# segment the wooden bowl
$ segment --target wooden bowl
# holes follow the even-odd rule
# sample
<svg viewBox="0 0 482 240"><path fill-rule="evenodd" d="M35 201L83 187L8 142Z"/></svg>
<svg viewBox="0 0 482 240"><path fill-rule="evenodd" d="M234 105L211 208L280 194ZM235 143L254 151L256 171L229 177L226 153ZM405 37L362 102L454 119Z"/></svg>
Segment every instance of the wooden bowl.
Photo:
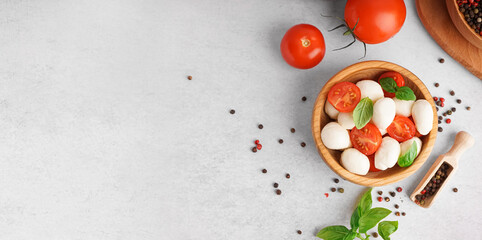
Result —
<svg viewBox="0 0 482 240"><path fill-rule="evenodd" d="M431 152L436 139L438 123L437 112L436 114L435 104L431 95L421 80L408 70L398 65L389 62L377 61L367 61L354 64L342 70L333 76L323 87L316 100L313 111L312 122L312 132L319 154L330 168L341 177L356 184L367 186L381 186L393 183L401 180L411 175L422 166L429 156ZM339 161L342 151L332 150L326 148L321 139L321 129L328 123L334 121L325 113L324 108L328 93L332 86L342 81L356 82L360 80L368 79L377 80L380 75L387 71L394 71L398 72L404 77L406 86L410 87L413 91L418 99L426 99L432 106L434 120L433 121L433 127L429 134L420 138L422 141L422 148L420 153L411 166L403 168L397 165L389 169L378 172L370 172L366 175L359 175L349 172L341 165Z"/></svg>
<svg viewBox="0 0 482 240"><path fill-rule="evenodd" d="M473 45L478 48L482 50L482 36L481 36L475 32L465 20L465 18L463 14L459 11L459 7L455 0L446 0L446 4L448 11L448 12L453 23L462 36Z"/></svg>

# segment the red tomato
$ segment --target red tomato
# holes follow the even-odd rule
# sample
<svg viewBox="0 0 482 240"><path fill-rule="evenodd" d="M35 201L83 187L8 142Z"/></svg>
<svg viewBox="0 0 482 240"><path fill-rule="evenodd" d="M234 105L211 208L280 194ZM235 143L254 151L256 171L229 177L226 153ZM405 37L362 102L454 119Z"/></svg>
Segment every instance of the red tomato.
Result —
<svg viewBox="0 0 482 240"><path fill-rule="evenodd" d="M361 94L360 90L354 83L348 82L341 82L334 85L330 90L328 94L328 100L338 111L343 112L350 112L354 110L361 98Z"/></svg>
<svg viewBox="0 0 482 240"><path fill-rule="evenodd" d="M403 0L348 0L345 7L344 17L346 22L351 29L355 28L354 33L358 39L368 44L376 44L386 41L398 33L404 23L406 16L406 8Z"/></svg>
<svg viewBox="0 0 482 240"><path fill-rule="evenodd" d="M325 44L323 35L315 26L307 24L300 24L294 26L287 31L282 39L280 47L282 56L288 64L296 68L305 69L313 68L321 62L325 54Z"/></svg>
<svg viewBox="0 0 482 240"><path fill-rule="evenodd" d="M382 138L381 134L379 130L374 124L369 123L364 127L358 130L355 126L350 132L350 137L353 147L360 151L362 153L368 156L376 152L382 142Z"/></svg>
<svg viewBox="0 0 482 240"><path fill-rule="evenodd" d="M415 136L416 130L416 128L414 124L409 118L402 116L397 115L387 129L389 136L400 142L402 142L410 139Z"/></svg>
<svg viewBox="0 0 482 240"><path fill-rule="evenodd" d="M400 73L392 71L388 72L386 72L381 75L378 80L379 83L381 78L393 78L399 88L405 85L405 83L404 79ZM383 90L385 97L387 97L391 98L395 97L395 93L385 92L387 91Z"/></svg>
<svg viewBox="0 0 482 240"><path fill-rule="evenodd" d="M374 154L367 156L370 162L370 165L369 172L377 172L382 170L376 168L375 165L374 158Z"/></svg>

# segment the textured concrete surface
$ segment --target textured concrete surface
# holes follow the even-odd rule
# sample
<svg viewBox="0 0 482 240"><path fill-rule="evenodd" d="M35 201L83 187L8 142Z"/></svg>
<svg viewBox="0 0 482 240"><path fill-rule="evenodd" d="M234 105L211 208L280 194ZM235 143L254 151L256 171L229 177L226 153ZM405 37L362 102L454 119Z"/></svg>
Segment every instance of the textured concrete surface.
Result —
<svg viewBox="0 0 482 240"><path fill-rule="evenodd" d="M320 17L320 13L342 16L344 1L309 0L305 1L165 1L126 1L19 0L0 3L0 239L315 239L314 234L325 225L348 224L355 201L365 188L342 180L338 185L331 182L335 175L320 158L313 143L310 126L312 106L320 89L333 74L358 60L363 54L363 46L358 43L346 50L334 52L330 50L348 44L351 39L342 36L342 31L326 32L339 23L334 19ZM447 97L448 105L458 107L451 124L439 135L433 152L427 163L415 174L399 183L377 189L387 192L401 185L405 190L389 203L374 204L391 208L397 202L407 217L389 216L400 221L399 229L391 239L481 239L482 213L480 121L480 93L482 83L452 59L430 38L419 21L412 1L407 1L407 19L400 33L386 43L368 46L367 60L376 59L394 62L409 69L423 80L434 95ZM458 130L467 130L476 137L477 145L464 155L457 173L431 209L422 209L409 201L408 196L438 154L444 153ZM290 68L279 55L279 42L288 27L300 23L311 23L324 33L328 51L322 63L309 71ZM250 151L254 139L260 139L264 149L255 154ZM322 195L331 187L344 187L345 194ZM456 106L455 99L447 94L452 88L464 103ZM277 181L284 194L277 196L272 186ZM465 105L473 106L471 112L463 110ZM459 193L452 193L451 187L459 187ZM446 58L443 65L437 61L438 57ZM302 140L308 144L304 149L299 146ZM300 100L303 95L309 97L305 103ZM228 113L231 108L237 111L233 116ZM442 84L439 88L432 87L434 82ZM257 127L259 122L265 126L261 131ZM277 143L278 138L285 139L282 145ZM283 178L288 171L291 179ZM289 133L293 126L297 133Z"/></svg>

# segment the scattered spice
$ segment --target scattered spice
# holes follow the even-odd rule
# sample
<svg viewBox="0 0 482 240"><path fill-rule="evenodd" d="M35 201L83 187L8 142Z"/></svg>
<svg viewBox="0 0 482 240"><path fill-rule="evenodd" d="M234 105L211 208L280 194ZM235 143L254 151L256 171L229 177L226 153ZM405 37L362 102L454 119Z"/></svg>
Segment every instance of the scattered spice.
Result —
<svg viewBox="0 0 482 240"><path fill-rule="evenodd" d="M256 145L259 144L260 141L259 140L255 140L254 142Z"/></svg>
<svg viewBox="0 0 482 240"><path fill-rule="evenodd" d="M252 150L252 152L256 153L257 151L257 147L253 147Z"/></svg>
<svg viewBox="0 0 482 240"><path fill-rule="evenodd" d="M443 122L440 120L438 120L438 124L441 124Z"/></svg>
<svg viewBox="0 0 482 240"><path fill-rule="evenodd" d="M339 179L337 178L335 178L334 181L335 183L339 183Z"/></svg>
<svg viewBox="0 0 482 240"><path fill-rule="evenodd" d="M436 193L443 183L447 177L451 170L449 165L447 163L443 163L436 172L435 174L430 180L421 192L415 196L416 200L415 202L420 205L424 205L426 199L431 197L436 194Z"/></svg>
<svg viewBox="0 0 482 240"><path fill-rule="evenodd" d="M451 123L451 119L447 119L445 120L447 124L450 124Z"/></svg>
<svg viewBox="0 0 482 240"><path fill-rule="evenodd" d="M397 192L402 192L403 189L400 187L398 187L396 188Z"/></svg>
<svg viewBox="0 0 482 240"><path fill-rule="evenodd" d="M444 58L440 58L439 61L440 63L444 63L445 62Z"/></svg>
<svg viewBox="0 0 482 240"><path fill-rule="evenodd" d="M301 147L305 147L306 145L306 143L305 142L301 142L300 146L301 144Z"/></svg>
<svg viewBox="0 0 482 240"><path fill-rule="evenodd" d="M442 116L438 116L439 121L440 120L443 120L443 117Z"/></svg>
<svg viewBox="0 0 482 240"><path fill-rule="evenodd" d="M377 238L379 236L377 232L373 232L371 235L375 238Z"/></svg>
<svg viewBox="0 0 482 240"><path fill-rule="evenodd" d="M459 7L459 9L468 25L472 28L475 33L482 36L481 27L482 18L482 14L479 12L482 12L482 6L479 6L479 1L469 0L467 3L467 0L457 0L457 3Z"/></svg>
<svg viewBox="0 0 482 240"><path fill-rule="evenodd" d="M233 109L231 109L230 112L230 114L235 114L235 110Z"/></svg>
<svg viewBox="0 0 482 240"><path fill-rule="evenodd" d="M389 194L393 197L397 196L396 195L395 192L389 192Z"/></svg>
<svg viewBox="0 0 482 240"><path fill-rule="evenodd" d="M267 170L266 169L262 169L262 173L267 173Z"/></svg>
<svg viewBox="0 0 482 240"><path fill-rule="evenodd" d="M256 148L258 149L256 150L261 150L262 149L262 145L261 144L257 144Z"/></svg>
<svg viewBox="0 0 482 240"><path fill-rule="evenodd" d="M187 75L187 78L188 80L192 80L193 77L189 75L188 77Z"/></svg>
<svg viewBox="0 0 482 240"><path fill-rule="evenodd" d="M338 192L340 193L344 193L344 189L342 188L338 188Z"/></svg>
<svg viewBox="0 0 482 240"><path fill-rule="evenodd" d="M458 189L457 188L453 188L453 192L458 192Z"/></svg>
<svg viewBox="0 0 482 240"><path fill-rule="evenodd" d="M404 212L400 213L403 215L401 216L406 216L406 213Z"/></svg>
<svg viewBox="0 0 482 240"><path fill-rule="evenodd" d="M384 201L383 200L383 198L381 197L377 197L377 200L380 202Z"/></svg>
<svg viewBox="0 0 482 240"><path fill-rule="evenodd" d="M435 101L438 101L438 97L433 97L434 102Z"/></svg>
<svg viewBox="0 0 482 240"><path fill-rule="evenodd" d="M378 191L378 193L377 191L378 195L382 195L383 193L383 191Z"/></svg>
<svg viewBox="0 0 482 240"><path fill-rule="evenodd" d="M397 209L400 207L398 206L400 205L396 204L393 206Z"/></svg>
<svg viewBox="0 0 482 240"><path fill-rule="evenodd" d="M439 83L435 83L434 85L435 87L439 87Z"/></svg>
<svg viewBox="0 0 482 240"><path fill-rule="evenodd" d="M301 235L302 233L302 231L301 230L297 230L297 233Z"/></svg>
<svg viewBox="0 0 482 240"><path fill-rule="evenodd" d="M443 113L443 116L446 117L447 115L447 113Z"/></svg>
<svg viewBox="0 0 482 240"><path fill-rule="evenodd" d="M470 111L472 109L470 108L472 107L468 106L467 105L466 110Z"/></svg>
<svg viewBox="0 0 482 240"><path fill-rule="evenodd" d="M281 195L281 193L282 193L280 189L277 189L276 192L277 195Z"/></svg>
<svg viewBox="0 0 482 240"><path fill-rule="evenodd" d="M458 99L455 101L459 104L461 104L462 100L461 102L461 99Z"/></svg>
<svg viewBox="0 0 482 240"><path fill-rule="evenodd" d="M439 109L440 108L436 107L436 110L439 111Z"/></svg>
<svg viewBox="0 0 482 240"><path fill-rule="evenodd" d="M400 212L396 211L398 212L395 212L396 217L397 216L400 216Z"/></svg>
<svg viewBox="0 0 482 240"><path fill-rule="evenodd" d="M283 139L279 139L278 141L280 145L281 144L284 142Z"/></svg>
<svg viewBox="0 0 482 240"><path fill-rule="evenodd" d="M441 97L440 100L442 103L445 102L445 99Z"/></svg>
<svg viewBox="0 0 482 240"><path fill-rule="evenodd" d="M327 199L329 196L329 194L327 193L323 194L326 196Z"/></svg>
<svg viewBox="0 0 482 240"><path fill-rule="evenodd" d="M454 96L455 94L456 93L452 90L449 91L451 92L449 92L451 96Z"/></svg>
<svg viewBox="0 0 482 240"><path fill-rule="evenodd" d="M389 197L385 197L385 201L388 202L390 202L390 198Z"/></svg>
<svg viewBox="0 0 482 240"><path fill-rule="evenodd" d="M438 132L443 132L443 128L442 127L438 127Z"/></svg>
<svg viewBox="0 0 482 240"><path fill-rule="evenodd" d="M454 107L452 107L451 110L452 112L456 112L456 108Z"/></svg>
<svg viewBox="0 0 482 240"><path fill-rule="evenodd" d="M290 174L288 173L284 176L288 179L290 179Z"/></svg>
<svg viewBox="0 0 482 240"><path fill-rule="evenodd" d="M279 184L275 182L273 185L274 188L278 188Z"/></svg>
<svg viewBox="0 0 482 240"><path fill-rule="evenodd" d="M331 192L336 192L336 188L333 187L329 190L331 190Z"/></svg>
<svg viewBox="0 0 482 240"><path fill-rule="evenodd" d="M263 129L264 126L261 124L259 124L258 127L259 129Z"/></svg>
<svg viewBox="0 0 482 240"><path fill-rule="evenodd" d="M448 110L447 113L448 115L452 115L453 112L450 110Z"/></svg>
<svg viewBox="0 0 482 240"><path fill-rule="evenodd" d="M306 101L307 99L306 95L305 97L304 95L301 99L302 101Z"/></svg>
<svg viewBox="0 0 482 240"><path fill-rule="evenodd" d="M292 128L290 129L291 133L295 133L295 128Z"/></svg>

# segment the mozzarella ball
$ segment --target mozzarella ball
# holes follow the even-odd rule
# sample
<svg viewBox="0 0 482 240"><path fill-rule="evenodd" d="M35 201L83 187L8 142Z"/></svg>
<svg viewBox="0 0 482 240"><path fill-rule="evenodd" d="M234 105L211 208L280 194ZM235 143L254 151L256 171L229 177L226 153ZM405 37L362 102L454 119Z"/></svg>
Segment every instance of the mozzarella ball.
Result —
<svg viewBox="0 0 482 240"><path fill-rule="evenodd" d="M351 146L351 143L348 131L336 122L331 122L327 124L326 124L322 130L321 133L321 138L325 146L330 149L337 150L343 149L347 148Z"/></svg>
<svg viewBox="0 0 482 240"><path fill-rule="evenodd" d="M417 146L417 152L416 157L419 154L422 147L422 142L418 137L414 137L410 139L401 143L400 144L400 156L403 156L410 148L414 140L416 142Z"/></svg>
<svg viewBox="0 0 482 240"><path fill-rule="evenodd" d="M366 175L368 172L370 167L370 163L368 157L360 152L354 148L349 148L345 150L344 150L342 154L341 155L341 163L344 168L349 171L356 174L362 175Z"/></svg>
<svg viewBox="0 0 482 240"><path fill-rule="evenodd" d="M337 119L337 117L340 112L334 108L334 107L330 102L326 101L325 104L324 108L327 115L332 119Z"/></svg>
<svg viewBox="0 0 482 240"><path fill-rule="evenodd" d="M353 118L353 112L345 113L347 112L341 112L338 116L338 123L343 127L346 129L351 129L356 126L355 125Z"/></svg>
<svg viewBox="0 0 482 240"><path fill-rule="evenodd" d="M431 131L433 122L433 110L431 104L426 100L420 99L422 100L418 100L413 104L412 111L412 116L416 127L418 131L421 135L425 135L429 133Z"/></svg>
<svg viewBox="0 0 482 240"><path fill-rule="evenodd" d="M385 129L379 129L380 132L382 136L386 134L387 132L387 130Z"/></svg>
<svg viewBox="0 0 482 240"><path fill-rule="evenodd" d="M400 144L396 140L392 138L387 136L382 139L382 142L379 148L376 152L374 157L375 167L380 170L385 170L392 167L397 163L399 156L401 148L400 149Z"/></svg>
<svg viewBox="0 0 482 240"><path fill-rule="evenodd" d="M383 98L375 102L375 103L373 107L373 115L372 119L374 124L380 129L386 129L392 122L395 116L395 105L394 101L390 98Z"/></svg>
<svg viewBox="0 0 482 240"><path fill-rule="evenodd" d="M407 117L411 116L412 112L412 107L415 101L411 100L401 100L394 97L393 100L395 102L396 110L396 114L399 115Z"/></svg>
<svg viewBox="0 0 482 240"><path fill-rule="evenodd" d="M356 83L356 86L358 86L361 92L361 98L369 97L373 102L375 102L380 99L384 97L384 94L382 89L380 85L376 82L372 80L361 80Z"/></svg>

